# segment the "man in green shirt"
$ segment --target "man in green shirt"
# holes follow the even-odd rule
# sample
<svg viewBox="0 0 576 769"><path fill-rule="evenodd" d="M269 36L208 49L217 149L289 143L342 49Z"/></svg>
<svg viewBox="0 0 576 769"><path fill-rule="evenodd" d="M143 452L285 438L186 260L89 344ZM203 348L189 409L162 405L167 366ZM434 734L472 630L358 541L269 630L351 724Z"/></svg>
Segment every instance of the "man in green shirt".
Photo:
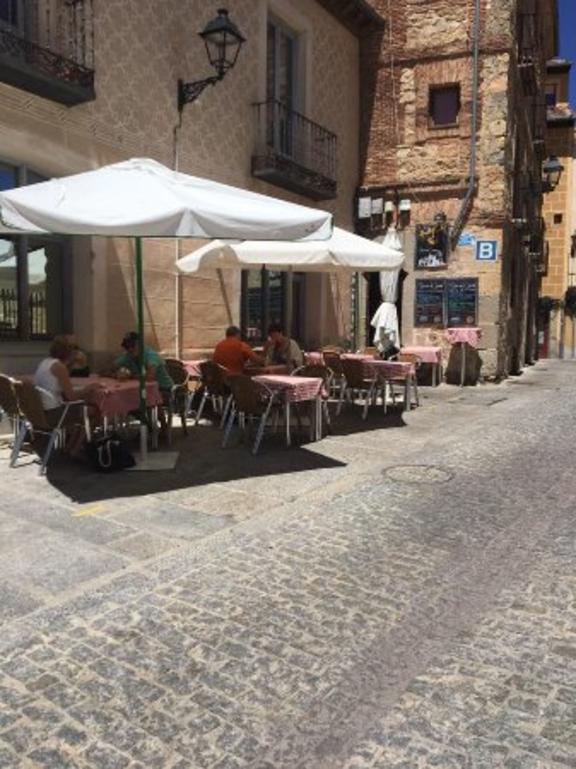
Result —
<svg viewBox="0 0 576 769"><path fill-rule="evenodd" d="M157 382L163 398L164 405L169 405L174 382L170 376L163 358L155 351L145 345L144 350L144 364L146 371L146 380ZM135 332L128 332L124 337L121 344L125 351L114 363L117 370L125 369L130 372L131 377L139 378L139 335ZM162 430L166 428L166 419L162 409L160 409L159 417Z"/></svg>
<svg viewBox="0 0 576 769"><path fill-rule="evenodd" d="M157 381L161 391L170 393L174 385L173 381L169 375L164 361L160 355L155 351L145 346L144 349L144 363L146 370L146 379L149 381ZM115 365L117 369L125 368L129 370L132 376L139 377L139 335L135 332L129 332L124 337L120 345L125 349L125 353L115 360Z"/></svg>

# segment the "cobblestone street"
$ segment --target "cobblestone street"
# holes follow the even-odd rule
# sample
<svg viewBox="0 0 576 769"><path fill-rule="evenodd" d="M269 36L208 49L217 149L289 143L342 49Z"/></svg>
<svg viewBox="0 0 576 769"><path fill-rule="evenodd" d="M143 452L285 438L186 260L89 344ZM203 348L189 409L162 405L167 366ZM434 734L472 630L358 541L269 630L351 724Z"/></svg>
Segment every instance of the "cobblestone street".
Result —
<svg viewBox="0 0 576 769"><path fill-rule="evenodd" d="M574 458L576 427L576 362L549 361L504 384L427 391L421 408L402 417L374 417L365 425L349 413L323 442L286 450L266 441L256 459L242 446L220 452L216 429L193 429L176 473L122 474L109 480L59 465L43 480L33 464L10 471L2 458L0 520L0 767L15 769L561 769L576 767L576 538Z"/></svg>

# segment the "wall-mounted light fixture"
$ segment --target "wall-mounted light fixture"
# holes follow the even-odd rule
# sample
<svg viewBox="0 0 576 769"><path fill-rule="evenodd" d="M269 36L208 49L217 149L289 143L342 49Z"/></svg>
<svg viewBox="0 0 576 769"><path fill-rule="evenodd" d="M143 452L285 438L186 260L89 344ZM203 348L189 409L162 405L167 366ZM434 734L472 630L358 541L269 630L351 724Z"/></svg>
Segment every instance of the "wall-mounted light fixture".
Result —
<svg viewBox="0 0 576 769"><path fill-rule="evenodd" d="M228 71L233 68L236 62L241 48L246 40L233 22L229 18L227 10L223 8L218 10L218 16L208 23L204 29L199 35L204 41L209 62L216 71L216 75L201 80L189 82L178 80L178 109L181 113L186 103L194 102L209 85L213 85L222 80Z"/></svg>
<svg viewBox="0 0 576 769"><path fill-rule="evenodd" d="M544 193L552 192L558 187L564 168L557 156L549 156L543 164L543 181L542 188Z"/></svg>
<svg viewBox="0 0 576 769"><path fill-rule="evenodd" d="M411 217L411 209L412 207L410 199L404 198L406 199L400 199L398 203L398 224L400 228L404 229L410 225Z"/></svg>

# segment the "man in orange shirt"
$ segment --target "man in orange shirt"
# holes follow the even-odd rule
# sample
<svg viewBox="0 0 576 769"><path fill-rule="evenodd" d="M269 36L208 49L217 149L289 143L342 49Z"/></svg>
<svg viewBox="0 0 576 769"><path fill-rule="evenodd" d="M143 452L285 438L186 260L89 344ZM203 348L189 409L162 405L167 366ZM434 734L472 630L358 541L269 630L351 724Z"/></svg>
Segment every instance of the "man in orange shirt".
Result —
<svg viewBox="0 0 576 769"><path fill-rule="evenodd" d="M263 359L255 353L249 345L241 340L241 334L240 329L234 326L230 326L226 331L226 335L225 339L218 343L215 348L213 358L214 362L225 368L229 374L242 374L247 361L251 361L257 364L263 365Z"/></svg>

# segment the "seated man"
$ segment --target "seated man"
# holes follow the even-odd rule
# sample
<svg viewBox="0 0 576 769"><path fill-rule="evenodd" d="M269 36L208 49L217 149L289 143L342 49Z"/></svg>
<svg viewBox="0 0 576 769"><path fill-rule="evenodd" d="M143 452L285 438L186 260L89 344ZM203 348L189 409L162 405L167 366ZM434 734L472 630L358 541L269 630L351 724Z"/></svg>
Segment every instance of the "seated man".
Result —
<svg viewBox="0 0 576 769"><path fill-rule="evenodd" d="M168 372L165 362L157 352L144 345L144 363L147 381L157 381L165 405L169 405L174 383ZM126 352L115 360L115 366L118 372L125 368L132 378L139 378L139 335L135 332L128 332L120 343ZM162 430L166 428L165 416L160 409L160 420Z"/></svg>
<svg viewBox="0 0 576 769"><path fill-rule="evenodd" d="M304 356L299 346L296 341L286 336L281 325L276 323L269 325L268 334L268 340L265 346L265 365L286 365L291 371L298 368L304 364Z"/></svg>
<svg viewBox="0 0 576 769"><path fill-rule="evenodd" d="M260 356L256 354L248 344L242 341L240 329L235 326L230 326L226 330L224 339L216 345L213 356L213 361L227 370L228 374L242 374L246 363L251 361L262 366L263 361Z"/></svg>

